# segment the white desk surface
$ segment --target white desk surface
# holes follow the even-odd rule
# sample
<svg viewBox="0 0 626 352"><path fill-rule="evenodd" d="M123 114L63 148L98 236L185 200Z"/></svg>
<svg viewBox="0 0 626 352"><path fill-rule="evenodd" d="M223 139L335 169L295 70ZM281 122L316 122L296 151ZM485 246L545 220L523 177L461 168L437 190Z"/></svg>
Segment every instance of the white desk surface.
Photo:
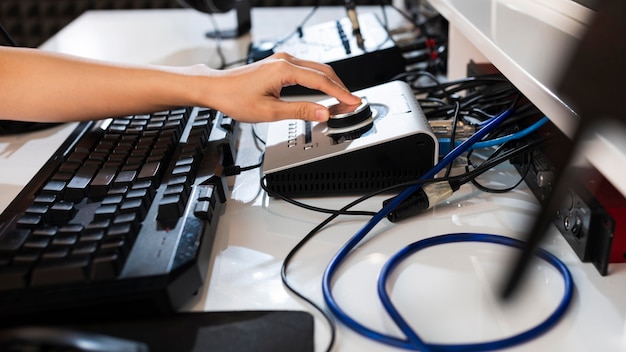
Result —
<svg viewBox="0 0 626 352"><path fill-rule="evenodd" d="M514 250L490 244L454 244L435 247L416 254L403 264L394 278L392 298L405 317L426 341L441 343L477 342L502 338L534 326L551 313L563 294L562 278L547 264L540 262L533 266L517 301L505 305L497 299L501 277L507 273ZM249 171L232 180L227 209L220 222L214 250L214 259L205 290L184 309L190 310L311 309L281 286L280 269L283 258L293 246L326 216L301 209L266 196L258 187L259 171ZM377 226L339 272L334 287L336 298L355 319L369 327L391 335L399 333L382 309L377 297L375 285L379 270L388 257L406 245L420 239L447 233L470 232L497 234L518 238L538 209L537 201L524 185L513 191L502 195L486 194L466 185L452 198L423 215L402 223L392 224L384 221ZM107 60L180 65L198 62L215 63L214 42L203 37L203 33L211 28L207 17L190 10L88 11L41 47L45 49ZM609 277L601 277L591 264L583 264L555 230L543 246L563 260L572 272L576 287L572 304L564 319L545 335L510 350L589 351L626 351L624 316L626 310L626 266L611 264ZM47 157L46 151L54 149L72 128L72 124L25 136L0 138L0 208L4 208ZM344 218L335 221L301 250L292 263L289 276L294 286L321 304L321 275L329 259L365 223L366 218ZM278 37L307 14L308 9L282 9L261 8L253 10L254 39ZM392 351L396 349L377 344L339 325L336 351ZM248 141L250 125L243 125L243 136L239 151L239 164L246 165L256 162L259 151ZM236 40L224 40L222 44L228 58L238 58L245 54L250 34ZM338 209L353 199L348 196L305 200L311 204ZM490 174L488 181L495 184L514 182L519 175L508 167ZM328 328L323 320L316 319L316 351L325 350L328 339ZM323 21L346 15L341 8L322 8L310 21ZM378 211L385 196L367 202L359 208ZM262 134L268 125L259 124ZM380 11L375 7L360 10Z"/></svg>

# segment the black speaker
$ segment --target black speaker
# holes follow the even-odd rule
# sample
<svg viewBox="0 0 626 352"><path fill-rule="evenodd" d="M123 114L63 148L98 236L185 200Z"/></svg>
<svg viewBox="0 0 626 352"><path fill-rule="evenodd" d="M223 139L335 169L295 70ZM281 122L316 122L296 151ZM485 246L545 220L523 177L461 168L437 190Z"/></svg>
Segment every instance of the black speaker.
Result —
<svg viewBox="0 0 626 352"><path fill-rule="evenodd" d="M225 30L220 29L205 34L209 37L236 38L248 32L251 27L251 9L250 0L177 0L184 7L192 8L198 11L209 14L218 13L225 13L235 10L236 20L235 28L229 28Z"/></svg>
<svg viewBox="0 0 626 352"><path fill-rule="evenodd" d="M227 12L233 9L237 1L235 0L178 0L184 6L193 8L201 12L210 13L222 13Z"/></svg>

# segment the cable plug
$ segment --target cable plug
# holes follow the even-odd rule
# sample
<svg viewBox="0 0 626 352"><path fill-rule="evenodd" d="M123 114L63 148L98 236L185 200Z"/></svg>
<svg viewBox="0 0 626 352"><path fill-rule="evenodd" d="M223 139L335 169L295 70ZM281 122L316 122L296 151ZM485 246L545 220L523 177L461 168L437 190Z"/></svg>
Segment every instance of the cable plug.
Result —
<svg viewBox="0 0 626 352"><path fill-rule="evenodd" d="M241 172L242 171L240 166L238 165L231 165L229 166L225 166L224 165L222 174L225 176L232 176L239 175Z"/></svg>
<svg viewBox="0 0 626 352"><path fill-rule="evenodd" d="M429 120L429 123L434 134L439 138L450 138L453 130L452 126L453 120ZM476 131L476 127L471 125L466 124L461 121L457 121L457 126L455 130L455 138L468 138L473 135Z"/></svg>
<svg viewBox="0 0 626 352"><path fill-rule="evenodd" d="M426 184L409 196L387 215L388 220L392 222L396 222L419 214L448 198L458 189L450 185L449 181L443 181L439 182ZM393 198L384 201L382 206L386 206Z"/></svg>

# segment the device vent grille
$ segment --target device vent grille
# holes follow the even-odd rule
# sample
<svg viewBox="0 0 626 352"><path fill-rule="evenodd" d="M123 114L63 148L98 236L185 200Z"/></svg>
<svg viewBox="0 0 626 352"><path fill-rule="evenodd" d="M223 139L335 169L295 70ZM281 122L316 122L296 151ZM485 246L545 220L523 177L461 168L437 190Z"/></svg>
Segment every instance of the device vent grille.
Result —
<svg viewBox="0 0 626 352"><path fill-rule="evenodd" d="M337 171L329 171L306 173L283 173L269 174L266 178L268 189L272 191L285 195L326 195L349 194L363 194L405 182L411 181L416 179L425 171L421 170L385 170L343 171L339 170Z"/></svg>

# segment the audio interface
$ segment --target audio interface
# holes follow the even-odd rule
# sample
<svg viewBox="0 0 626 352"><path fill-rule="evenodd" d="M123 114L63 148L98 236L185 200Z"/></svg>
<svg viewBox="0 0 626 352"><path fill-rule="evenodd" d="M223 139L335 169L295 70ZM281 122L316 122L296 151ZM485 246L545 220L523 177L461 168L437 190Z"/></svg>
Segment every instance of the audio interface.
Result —
<svg viewBox="0 0 626 352"><path fill-rule="evenodd" d="M341 106L334 97L318 102L331 109L331 117L327 123L310 122L299 120L284 120L269 123L263 171L268 190L288 196L317 196L351 194L363 194L400 183L414 180L433 167L437 160L438 143L409 85L401 81L393 81L353 92L363 99L359 106Z"/></svg>

